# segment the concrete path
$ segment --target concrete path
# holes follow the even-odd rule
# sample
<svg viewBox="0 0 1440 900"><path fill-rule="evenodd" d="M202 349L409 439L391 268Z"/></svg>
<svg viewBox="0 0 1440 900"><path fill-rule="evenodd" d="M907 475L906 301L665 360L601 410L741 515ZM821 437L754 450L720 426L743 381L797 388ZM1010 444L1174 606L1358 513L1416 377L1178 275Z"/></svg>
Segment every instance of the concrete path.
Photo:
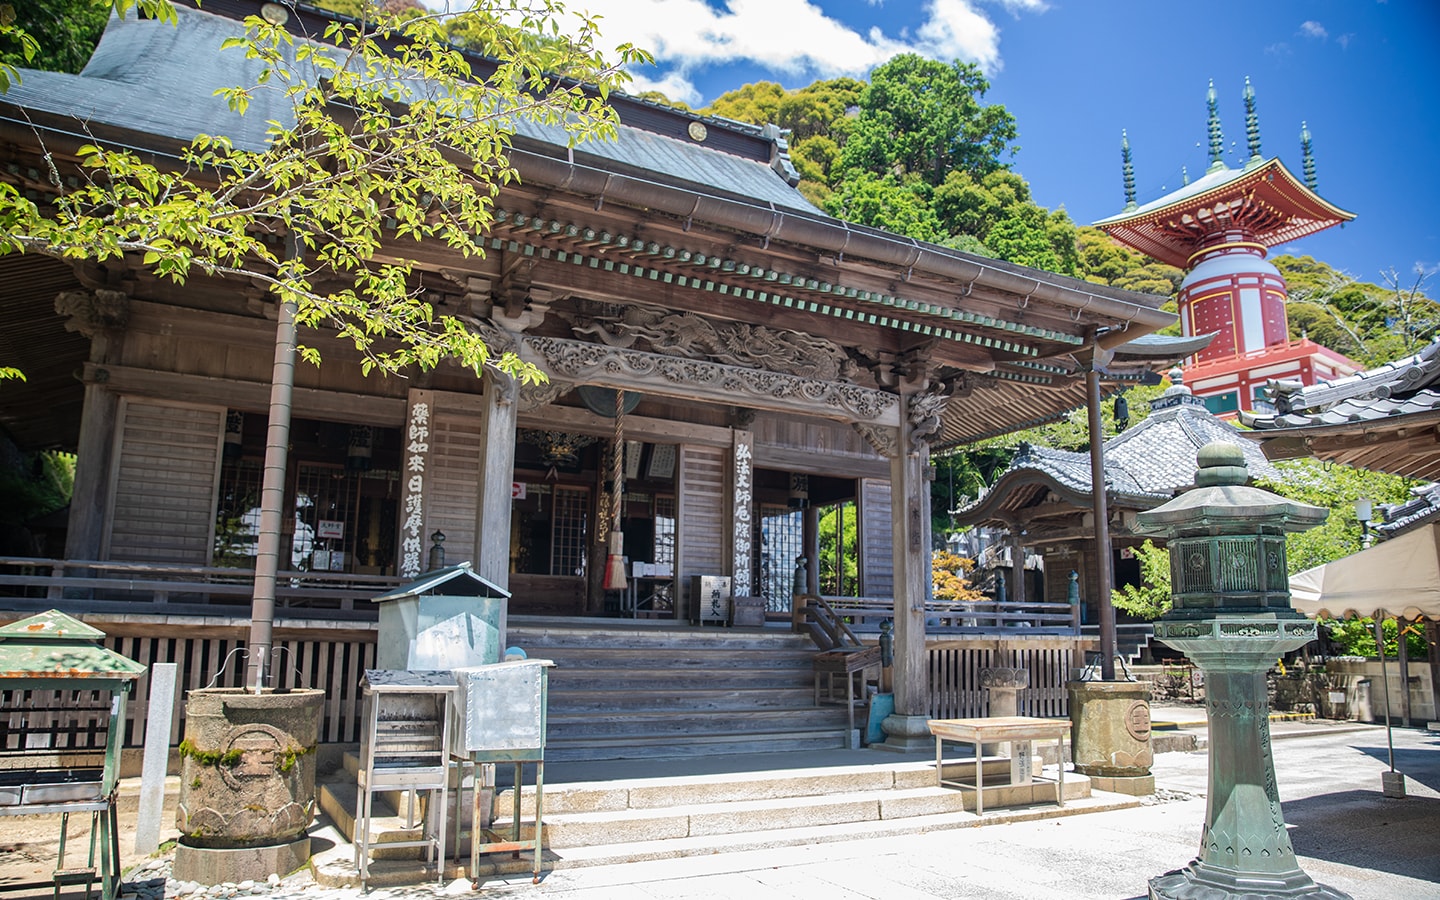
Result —
<svg viewBox="0 0 1440 900"><path fill-rule="evenodd" d="M500 897L561 895L569 900L613 898L741 898L747 900L798 898L905 900L912 898L1010 898L1030 900L1145 897L1148 878L1185 865L1196 853L1205 812L1206 753L1162 753L1155 766L1161 801L1135 809L896 838L549 872L538 887L525 878L487 880L479 893ZM1321 725L1300 731L1294 723L1277 723L1274 747L1280 790L1295 849L1310 876L1363 900L1440 897L1440 735L1396 729L1396 767L1407 774L1407 799L1387 800L1378 793L1387 757L1385 730L1371 726ZM461 882L443 890L428 886L372 891L373 900L470 893ZM359 891L340 889L304 895L343 900Z"/></svg>

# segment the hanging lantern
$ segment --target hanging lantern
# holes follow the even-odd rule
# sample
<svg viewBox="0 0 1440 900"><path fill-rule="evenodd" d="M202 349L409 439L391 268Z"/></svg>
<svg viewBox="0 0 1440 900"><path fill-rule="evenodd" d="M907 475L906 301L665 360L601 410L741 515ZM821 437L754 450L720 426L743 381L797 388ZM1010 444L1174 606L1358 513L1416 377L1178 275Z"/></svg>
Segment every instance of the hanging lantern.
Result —
<svg viewBox="0 0 1440 900"><path fill-rule="evenodd" d="M234 461L240 459L243 453L243 426L244 416L243 412L236 410L227 410L226 421L223 442L223 460L228 461Z"/></svg>
<svg viewBox="0 0 1440 900"><path fill-rule="evenodd" d="M372 464L373 430L370 426L350 426L347 445L346 470L353 472L362 472L370 470Z"/></svg>

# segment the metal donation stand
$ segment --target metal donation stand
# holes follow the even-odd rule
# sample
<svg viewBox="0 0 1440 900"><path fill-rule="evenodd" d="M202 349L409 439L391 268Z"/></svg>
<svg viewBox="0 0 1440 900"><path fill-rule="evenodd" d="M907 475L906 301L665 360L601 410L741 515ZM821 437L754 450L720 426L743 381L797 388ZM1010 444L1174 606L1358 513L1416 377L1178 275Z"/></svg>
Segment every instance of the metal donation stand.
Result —
<svg viewBox="0 0 1440 900"><path fill-rule="evenodd" d="M510 851L516 859L523 850L533 852L533 882L539 882L542 846L544 752L548 693L548 669L555 664L547 660L521 660L459 669L454 674L461 690L457 701L460 725L457 729L457 750L475 765L476 781L474 785L471 836L471 882L478 889L478 870L481 854ZM514 764L513 809L508 837L490 828L490 803L494 785L482 784L495 764ZM522 840L522 806L523 770L526 764L535 764L535 820L531 838Z"/></svg>
<svg viewBox="0 0 1440 900"><path fill-rule="evenodd" d="M113 900L120 895L121 877L116 800L126 696L146 669L142 665L100 645L105 633L54 610L0 628L0 805L0 816L61 814L57 861L50 882L4 884L3 890L53 886L57 898L62 886L84 884L87 898L96 880L101 882L101 900ZM86 865L66 867L66 847L70 813L90 813L90 838Z"/></svg>
<svg viewBox="0 0 1440 900"><path fill-rule="evenodd" d="M367 670L363 681L365 730L362 735L356 822L356 865L364 891L369 875L373 802L375 792L404 792L406 800L405 827L422 829L417 839L384 841L384 848L425 847L427 865L434 864L438 878L443 876L448 807L450 722L456 685L449 672L413 672L389 670ZM425 795L423 822L416 822L416 805L422 791Z"/></svg>

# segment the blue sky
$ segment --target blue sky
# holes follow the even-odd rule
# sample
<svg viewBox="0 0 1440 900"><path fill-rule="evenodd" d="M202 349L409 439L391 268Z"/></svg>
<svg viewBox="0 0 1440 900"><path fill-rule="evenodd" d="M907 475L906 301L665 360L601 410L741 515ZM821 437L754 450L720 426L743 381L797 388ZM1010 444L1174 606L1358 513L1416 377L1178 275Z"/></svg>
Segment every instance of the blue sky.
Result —
<svg viewBox="0 0 1440 900"><path fill-rule="evenodd" d="M1205 91L1214 78L1230 163L1238 163L1245 148L1242 90L1247 75L1256 89L1264 156L1278 156L1299 176L1301 122L1306 120L1313 136L1320 194L1358 218L1277 252L1309 253L1363 280L1377 282L1391 266L1410 279L1417 263L1430 271L1440 268L1440 65L1440 4L1432 0L1213 0L1204 4L1149 0L630 0L571 0L571 5L600 14L605 45L627 40L652 49L658 65L638 73L635 89L654 87L697 106L749 81L772 80L793 88L838 75L862 76L896 52L977 62L991 78L990 101L1004 104L1018 120L1021 150L1011 163L1031 183L1037 203L1064 208L1082 224L1118 212L1123 204L1119 146L1122 127L1130 134L1141 204L1181 185L1181 166L1195 178L1207 167ZM1430 280L1430 294L1440 296L1440 274Z"/></svg>

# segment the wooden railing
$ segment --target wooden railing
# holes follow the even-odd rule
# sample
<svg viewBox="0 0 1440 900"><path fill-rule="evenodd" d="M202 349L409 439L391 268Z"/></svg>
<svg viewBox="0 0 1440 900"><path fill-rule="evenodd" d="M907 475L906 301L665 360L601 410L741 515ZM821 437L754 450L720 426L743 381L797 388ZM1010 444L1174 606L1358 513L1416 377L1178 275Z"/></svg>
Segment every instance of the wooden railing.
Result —
<svg viewBox="0 0 1440 900"><path fill-rule="evenodd" d="M1065 603L931 600L925 604L926 633L930 635L962 635L1029 634L1073 635L1079 633L1079 607ZM826 611L831 612L854 632L861 634L877 634L881 622L894 617L893 600L885 598L845 597L822 597ZM796 595L792 609L792 620L797 631L805 631L805 623L814 620L816 614L806 610L815 595Z"/></svg>
<svg viewBox="0 0 1440 900"><path fill-rule="evenodd" d="M201 614L235 614L247 611L253 591L253 571L246 569L116 561L65 560L0 556L0 599L6 608L23 611L55 608L96 613L140 611L136 605L155 611ZM367 601L403 583L396 577L301 571L281 571L276 589L276 606L297 616L320 615L327 617L374 619L375 609Z"/></svg>

